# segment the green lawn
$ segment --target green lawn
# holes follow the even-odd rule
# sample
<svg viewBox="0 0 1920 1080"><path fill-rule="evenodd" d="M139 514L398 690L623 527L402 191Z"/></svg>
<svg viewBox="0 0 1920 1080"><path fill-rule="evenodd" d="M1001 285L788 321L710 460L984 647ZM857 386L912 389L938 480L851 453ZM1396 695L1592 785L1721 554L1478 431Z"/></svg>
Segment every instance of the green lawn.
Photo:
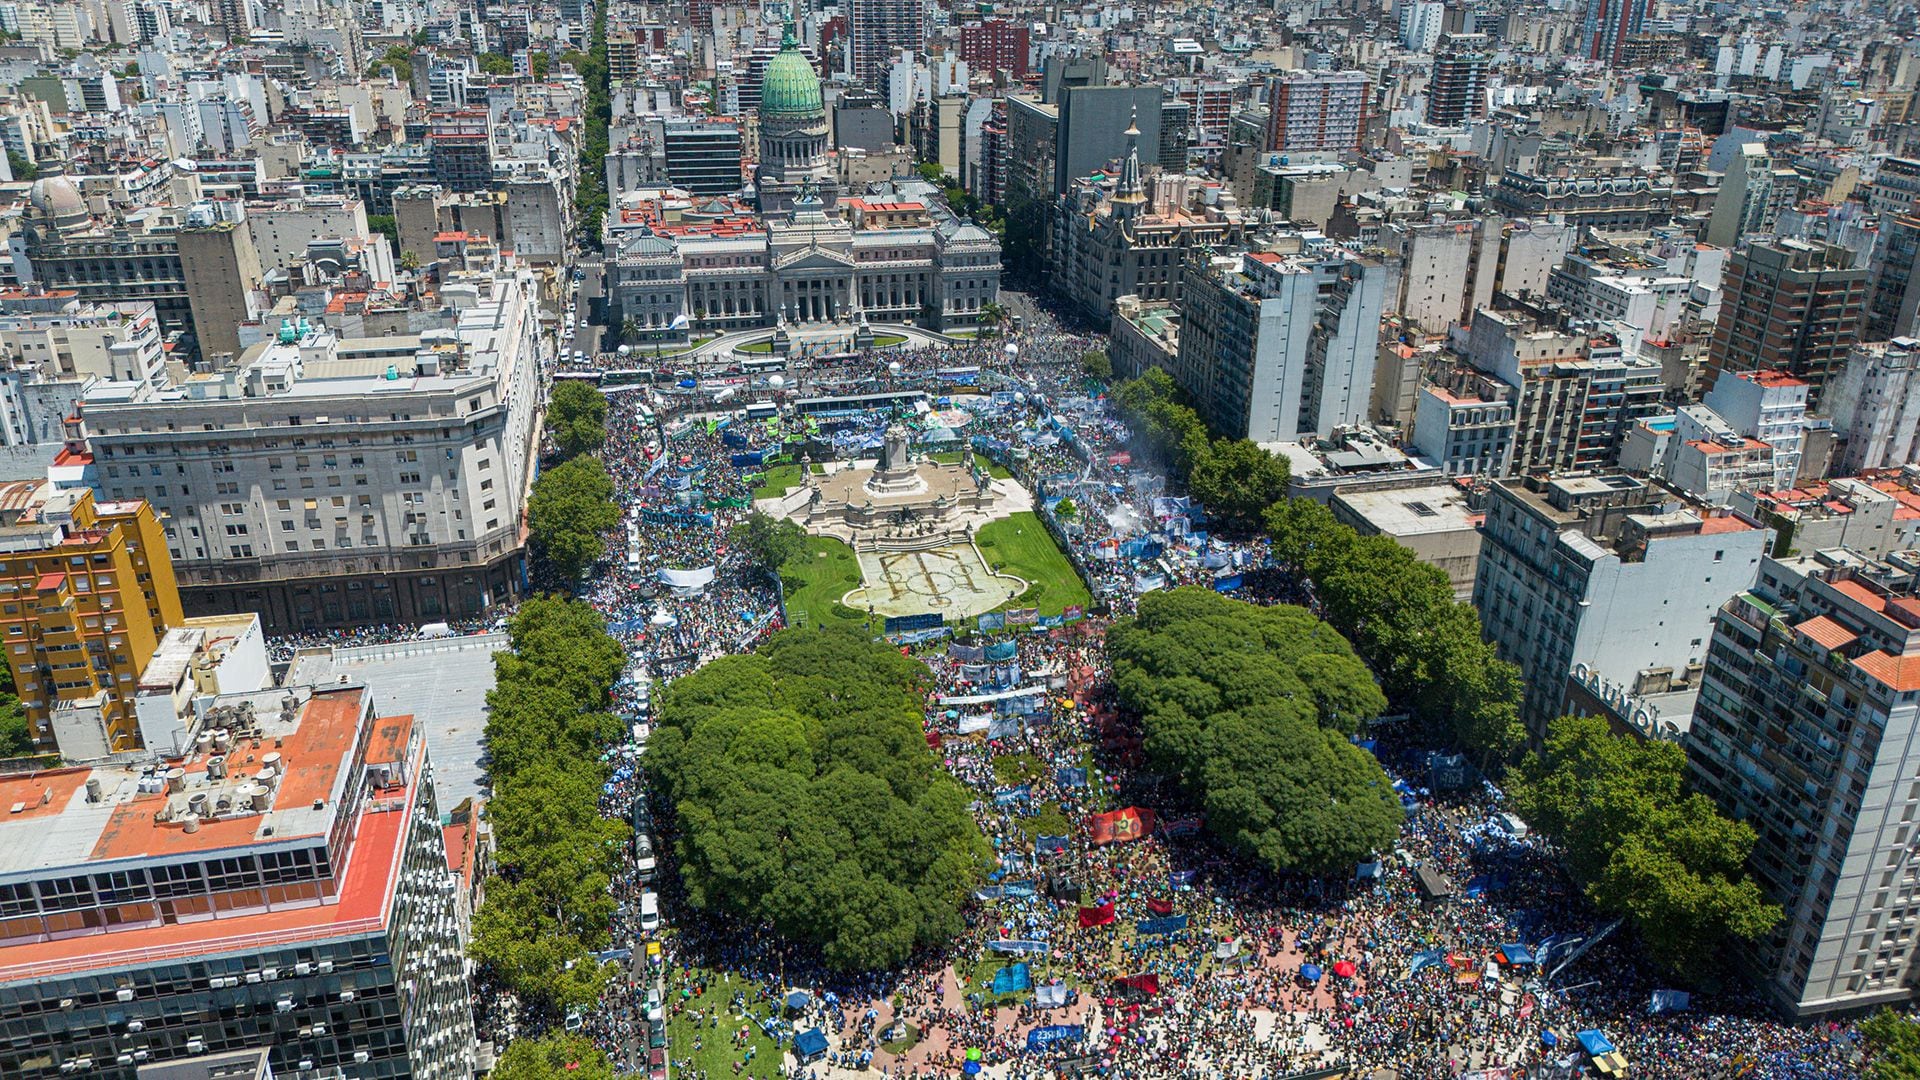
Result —
<svg viewBox="0 0 1920 1080"><path fill-rule="evenodd" d="M772 352L773 346L772 341L761 341L738 346L735 351L745 353L751 353L764 354Z"/></svg>
<svg viewBox="0 0 1920 1080"><path fill-rule="evenodd" d="M843 541L827 536L808 536L803 553L782 567L781 575L786 591L786 607L790 625L825 626L863 626L867 620L866 612L848 608L839 602L844 595L861 584L861 574L853 549Z"/></svg>
<svg viewBox="0 0 1920 1080"><path fill-rule="evenodd" d="M873 345L877 348L883 348L895 346L905 343L907 339L904 335L890 334L879 334L874 337Z"/></svg>
<svg viewBox="0 0 1920 1080"><path fill-rule="evenodd" d="M671 1014L668 1020L668 1052L672 1060L692 1059L693 1067L715 1078L742 1077L777 1078L782 1058L772 1039L758 1028L758 1018L764 1015L765 1005L753 1003L761 985L736 977L723 982L718 974L711 972L695 972L712 980L702 995L681 999L681 989L669 982L668 1003L684 1003L685 1007ZM731 1036L743 1023L734 1019L731 1003L734 992L743 990L748 994L750 1010L756 1010L752 1020L745 1023L752 1029L751 1045L757 1048L752 1064L738 1074L733 1071L733 1065L744 1057L744 1051L732 1050ZM696 1010L709 1017L716 1008L720 1015L719 1028L712 1027L710 1018L696 1028L688 1013ZM696 1038L702 1043L699 1050L694 1049Z"/></svg>
<svg viewBox="0 0 1920 1080"><path fill-rule="evenodd" d="M794 463L771 466L764 471L762 483L752 491L752 499L774 498L783 495L801 482L800 466Z"/></svg>
<svg viewBox="0 0 1920 1080"><path fill-rule="evenodd" d="M1023 578L1031 583L1025 593L1004 607L1036 607L1045 615L1061 614L1066 606L1091 604L1090 594L1063 553L1034 513L1023 512L986 524L976 535L976 542L991 568Z"/></svg>

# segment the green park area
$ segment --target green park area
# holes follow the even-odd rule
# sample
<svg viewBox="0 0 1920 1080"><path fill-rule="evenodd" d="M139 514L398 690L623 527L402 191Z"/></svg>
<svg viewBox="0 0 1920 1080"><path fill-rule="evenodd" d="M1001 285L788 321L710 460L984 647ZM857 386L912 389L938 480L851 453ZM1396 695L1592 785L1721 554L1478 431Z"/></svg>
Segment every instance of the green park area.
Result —
<svg viewBox="0 0 1920 1080"><path fill-rule="evenodd" d="M1045 615L1060 615L1067 606L1090 604L1091 598L1087 588L1053 538L1033 512L1020 512L987 524L976 533L975 542L991 569L1017 576L1031 583L1028 589L1007 607L1036 607Z"/></svg>
<svg viewBox="0 0 1920 1080"><path fill-rule="evenodd" d="M668 1037L673 1059L691 1061L691 1075L703 1074L710 1077L738 1077L777 1078L783 1057L773 1041L759 1028L757 1018L741 1019L731 1006L734 993L745 992L751 1007L766 1008L757 998L761 985L748 980L696 970L695 977L710 980L696 996L687 985L670 991L668 1007L678 1006L668 1020ZM750 1029L749 1045L755 1048L754 1060L745 1069L736 1072L733 1067L744 1058L745 1049L734 1050L732 1035L744 1026ZM719 1025L714 1027L712 1017L718 1011ZM691 1014L700 1013L701 1020L696 1023Z"/></svg>
<svg viewBox="0 0 1920 1080"><path fill-rule="evenodd" d="M795 462L773 466L765 470L761 481L751 494L754 500L769 498L776 498L785 494L801 483L800 465ZM825 470L823 466L814 464L811 471L816 475L824 474Z"/></svg>
<svg viewBox="0 0 1920 1080"><path fill-rule="evenodd" d="M958 450L933 453L930 457L934 462L946 464L960 464L963 458L963 452ZM990 476L995 479L1010 479L1013 475L1005 468L981 456L976 459L981 461L987 469Z"/></svg>
<svg viewBox="0 0 1920 1080"><path fill-rule="evenodd" d="M821 626L861 626L867 621L867 614L839 603L847 592L860 586L862 580L859 565L851 546L836 538L825 536L808 536L801 553L783 565L780 573L786 592L786 610L790 625Z"/></svg>

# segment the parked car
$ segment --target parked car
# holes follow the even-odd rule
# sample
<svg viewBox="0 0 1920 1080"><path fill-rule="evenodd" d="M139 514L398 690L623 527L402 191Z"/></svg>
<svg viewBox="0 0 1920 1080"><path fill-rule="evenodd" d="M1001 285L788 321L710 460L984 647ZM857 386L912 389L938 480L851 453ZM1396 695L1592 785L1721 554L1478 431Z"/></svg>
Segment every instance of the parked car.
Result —
<svg viewBox="0 0 1920 1080"><path fill-rule="evenodd" d="M659 929L662 923L659 911L658 894L651 890L644 890L641 898L640 923L643 932L651 933Z"/></svg>

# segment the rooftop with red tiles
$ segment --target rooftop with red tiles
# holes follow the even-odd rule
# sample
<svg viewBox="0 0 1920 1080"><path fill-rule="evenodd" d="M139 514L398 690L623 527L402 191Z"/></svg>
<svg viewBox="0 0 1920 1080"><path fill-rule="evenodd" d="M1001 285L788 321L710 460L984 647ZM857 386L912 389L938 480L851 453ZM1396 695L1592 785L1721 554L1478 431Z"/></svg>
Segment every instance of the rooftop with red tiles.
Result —
<svg viewBox="0 0 1920 1080"><path fill-rule="evenodd" d="M1853 661L1855 667L1893 690L1903 692L1920 690L1920 655L1895 656L1883 651L1876 651L1860 657Z"/></svg>
<svg viewBox="0 0 1920 1080"><path fill-rule="evenodd" d="M1840 649L1856 640L1856 636L1838 623L1825 616L1817 616L1794 626L1795 631L1803 634L1827 650L1832 651Z"/></svg>

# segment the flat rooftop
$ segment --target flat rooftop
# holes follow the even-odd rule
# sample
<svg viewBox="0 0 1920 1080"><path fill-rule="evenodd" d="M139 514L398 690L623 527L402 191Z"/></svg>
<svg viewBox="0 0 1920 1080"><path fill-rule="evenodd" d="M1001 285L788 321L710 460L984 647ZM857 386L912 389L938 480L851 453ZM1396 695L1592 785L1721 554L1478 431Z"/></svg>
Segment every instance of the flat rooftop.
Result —
<svg viewBox="0 0 1920 1080"><path fill-rule="evenodd" d="M448 812L468 798L485 795L480 757L486 716L485 697L495 684L493 654L509 645L505 634L485 634L358 648L344 648L298 656L288 675L288 681L326 683L345 675L372 687L377 714L408 713L424 735L434 764L434 787L439 810Z"/></svg>
<svg viewBox="0 0 1920 1080"><path fill-rule="evenodd" d="M152 963L173 957L198 957L233 952L256 952L267 945L330 939L371 933L384 925L399 870L414 786L407 788L405 799L395 800L386 811L373 806L362 813L334 903L168 925L164 924L4 947L0 949L0 984L73 972Z"/></svg>
<svg viewBox="0 0 1920 1080"><path fill-rule="evenodd" d="M1475 530L1485 515L1470 508L1464 492L1450 481L1405 488L1365 488L1335 491L1335 498L1388 536L1410 536Z"/></svg>
<svg viewBox="0 0 1920 1080"><path fill-rule="evenodd" d="M224 721L233 723L230 748L222 755L211 746L159 764L122 764L56 770L0 778L0 877L42 878L51 870L117 861L200 853L327 834L338 811L339 793L356 739L366 691L362 686L344 686L315 691L308 688L220 696L199 731L211 731ZM88 781L97 781L98 800L89 800ZM179 790L170 790L169 774L176 770ZM290 715L282 709L289 697L297 703ZM196 829L186 830L191 815Z"/></svg>

